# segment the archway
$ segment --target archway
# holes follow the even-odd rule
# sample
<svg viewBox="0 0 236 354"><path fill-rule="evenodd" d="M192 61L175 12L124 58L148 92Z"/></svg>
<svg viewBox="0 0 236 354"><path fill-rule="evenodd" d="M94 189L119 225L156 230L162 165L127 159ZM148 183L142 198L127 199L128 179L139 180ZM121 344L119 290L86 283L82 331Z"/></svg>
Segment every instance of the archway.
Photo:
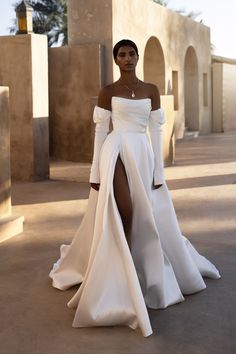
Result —
<svg viewBox="0 0 236 354"><path fill-rule="evenodd" d="M188 47L185 57L184 70L184 91L185 113L185 128L190 131L199 131L199 98L198 65L197 56L195 51L193 47Z"/></svg>
<svg viewBox="0 0 236 354"><path fill-rule="evenodd" d="M144 81L152 83L158 86L161 95L165 95L165 63L163 51L161 45L159 41L156 37L151 37L148 41L145 48L144 57Z"/></svg>

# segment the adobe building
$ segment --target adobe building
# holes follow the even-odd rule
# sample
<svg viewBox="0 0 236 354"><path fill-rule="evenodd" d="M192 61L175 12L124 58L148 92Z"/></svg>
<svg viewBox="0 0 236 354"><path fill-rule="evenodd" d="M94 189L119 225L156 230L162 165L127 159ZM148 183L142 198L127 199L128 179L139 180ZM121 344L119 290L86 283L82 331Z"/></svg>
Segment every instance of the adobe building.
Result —
<svg viewBox="0 0 236 354"><path fill-rule="evenodd" d="M151 0L131 0L127 1L113 0L68 0L68 47L50 48L49 53L50 111L50 143L52 155L64 159L75 161L91 161L93 132L91 121L92 111L100 87L119 78L119 71L113 60L112 49L115 43L124 38L132 39L137 45L139 49L139 60L137 71L139 78L158 85L161 95L162 105L166 112L167 120L164 153L166 163L170 163L173 158L175 140L183 137L186 129L192 131L197 131L201 134L211 133L212 127L211 84L211 53L210 30L207 26L203 25L155 3Z"/></svg>
<svg viewBox="0 0 236 354"><path fill-rule="evenodd" d="M139 47L139 60L137 72L139 78L158 85L161 95L161 104L165 111L167 120L164 133L164 157L166 165L173 162L175 140L183 138L186 130L203 134L226 129L225 114L231 112L230 120L227 124L227 129L235 128L234 109L230 106L235 100L228 100L225 108L225 99L234 84L230 77L236 66L216 63L212 78L212 72L210 30L207 26L203 25L155 3L151 0L68 0L68 46L47 49L46 36L33 34L0 37L0 86L8 86L10 90L11 169L13 178L20 180L35 180L49 178L49 147L51 156L59 159L82 162L92 162L94 127L92 120L92 113L101 87L119 78L119 71L113 60L112 49L115 43L124 38L132 39ZM226 77L228 83L227 92L221 88ZM220 107L218 97L224 98L222 102ZM216 87L212 95L212 82ZM212 97L214 111L212 116Z"/></svg>
<svg viewBox="0 0 236 354"><path fill-rule="evenodd" d="M185 127L191 130L198 130L202 133L209 133L211 129L211 54L210 29L203 25L155 3L151 0L131 0L127 1L111 0L68 0L68 27L69 45L100 43L104 48L102 58L104 65L101 66L103 83L107 84L119 78L119 71L112 58L112 49L115 43L121 39L128 38L134 40L138 47L140 56L137 73L140 78L158 85L161 95L174 95L174 103L175 133L177 138L183 137Z"/></svg>
<svg viewBox="0 0 236 354"><path fill-rule="evenodd" d="M94 127L92 120L92 113L100 87L119 79L119 71L113 60L112 49L116 42L125 38L133 40L139 48L139 62L137 68L137 74L140 79L156 84L159 88L161 95L161 104L165 111L167 122L165 126L163 152L166 165L173 163L175 140L184 137L186 130L203 134L228 131L236 128L234 91L235 93L236 61L213 57L213 63L211 53L210 28L155 3L151 0L68 0L68 46L47 49L47 41L45 35L27 34L16 36L0 36L0 92L1 128L0 188L0 241L23 230L23 217L15 217L11 215L11 179L29 181L45 179L49 178L49 144L51 156L59 159L82 162L92 162Z"/></svg>

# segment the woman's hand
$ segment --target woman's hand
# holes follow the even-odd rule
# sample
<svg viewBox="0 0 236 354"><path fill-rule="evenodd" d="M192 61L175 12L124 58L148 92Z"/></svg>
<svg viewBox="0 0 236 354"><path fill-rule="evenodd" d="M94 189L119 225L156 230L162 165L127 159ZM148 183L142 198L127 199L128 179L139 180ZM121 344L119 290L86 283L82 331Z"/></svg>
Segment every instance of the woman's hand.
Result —
<svg viewBox="0 0 236 354"><path fill-rule="evenodd" d="M96 189L94 190L99 191L100 184L96 183L90 183L91 188Z"/></svg>

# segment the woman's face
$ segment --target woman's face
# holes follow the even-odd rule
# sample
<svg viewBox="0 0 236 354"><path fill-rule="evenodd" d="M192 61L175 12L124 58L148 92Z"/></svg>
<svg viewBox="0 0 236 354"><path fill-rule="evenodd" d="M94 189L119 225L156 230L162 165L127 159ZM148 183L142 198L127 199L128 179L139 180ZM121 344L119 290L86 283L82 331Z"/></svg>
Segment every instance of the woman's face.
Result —
<svg viewBox="0 0 236 354"><path fill-rule="evenodd" d="M120 70L125 71L130 71L134 70L137 64L138 60L138 56L134 48L130 46L123 46L119 48L115 62L119 66Z"/></svg>

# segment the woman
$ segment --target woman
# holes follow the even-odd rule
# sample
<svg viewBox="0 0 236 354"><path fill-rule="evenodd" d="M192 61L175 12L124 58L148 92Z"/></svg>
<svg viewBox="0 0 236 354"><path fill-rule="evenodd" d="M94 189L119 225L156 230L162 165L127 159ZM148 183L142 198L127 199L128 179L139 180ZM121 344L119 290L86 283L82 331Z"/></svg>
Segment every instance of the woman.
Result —
<svg viewBox="0 0 236 354"><path fill-rule="evenodd" d="M82 283L79 289L67 305L76 309L73 327L120 325L127 325L134 329L139 326L144 336L150 335L152 331L146 307L153 308L163 308L184 300L183 294L191 294L202 290L206 287L202 275L216 279L221 277L215 266L197 252L187 239L181 234L173 206L164 178L161 145L161 127L164 122L164 114L160 106L160 97L157 86L143 82L137 78L135 71L138 60L138 49L131 40L122 40L116 44L113 50L114 59L120 70L120 79L101 90L94 112L94 120L96 124L93 160L90 177L91 189L87 210L82 222L70 246L61 245L61 257L50 272L54 287L64 290L76 284ZM112 119L113 129L109 135L110 118ZM145 131L148 126L152 145Z"/></svg>

